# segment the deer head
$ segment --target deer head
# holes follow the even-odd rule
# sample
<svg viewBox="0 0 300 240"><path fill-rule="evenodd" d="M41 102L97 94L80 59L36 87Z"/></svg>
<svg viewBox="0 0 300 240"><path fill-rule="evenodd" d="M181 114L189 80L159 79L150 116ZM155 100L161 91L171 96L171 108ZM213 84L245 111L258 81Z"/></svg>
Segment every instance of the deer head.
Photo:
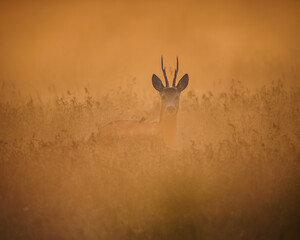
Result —
<svg viewBox="0 0 300 240"><path fill-rule="evenodd" d="M161 57L161 66L165 80L166 84L166 86L164 86L162 82L158 76L154 74L152 76L152 83L155 89L160 93L161 99L161 118L171 118L175 116L175 118L178 111L180 95L183 90L187 87L189 81L189 77L186 73L180 80L176 86L176 79L178 71L178 56L177 59L177 66L175 70L172 86L169 86L169 82L167 78L166 71L166 70L163 64L163 57Z"/></svg>

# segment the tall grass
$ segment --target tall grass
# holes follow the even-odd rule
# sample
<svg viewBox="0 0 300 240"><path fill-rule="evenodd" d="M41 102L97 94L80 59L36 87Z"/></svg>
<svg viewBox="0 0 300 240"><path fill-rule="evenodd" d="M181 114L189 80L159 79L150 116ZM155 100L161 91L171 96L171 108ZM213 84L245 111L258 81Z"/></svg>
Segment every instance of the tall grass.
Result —
<svg viewBox="0 0 300 240"><path fill-rule="evenodd" d="M120 88L96 99L85 88L85 99L79 100L69 92L63 97L55 97L53 101L44 104L36 98L25 101L1 101L0 110L1 137L0 150L0 239L279 239L298 239L300 235L298 227L300 220L300 170L299 166L300 152L300 94L298 89L285 89L280 82L251 92L237 82L233 82L229 91L219 94L211 92L199 95L193 89L182 95L178 125L182 148L173 151L155 140L129 138L116 140L110 145L95 137L99 128L109 121L119 119L145 119L150 122L158 118L159 102L157 98L142 97L134 91Z"/></svg>

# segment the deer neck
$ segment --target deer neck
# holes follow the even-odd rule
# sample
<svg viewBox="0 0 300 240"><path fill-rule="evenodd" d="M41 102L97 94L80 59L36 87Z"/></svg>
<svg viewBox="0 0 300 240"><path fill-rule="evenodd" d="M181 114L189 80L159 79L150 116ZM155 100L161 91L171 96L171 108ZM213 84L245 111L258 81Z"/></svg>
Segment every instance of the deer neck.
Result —
<svg viewBox="0 0 300 240"><path fill-rule="evenodd" d="M160 116L160 120L159 124L164 137L167 141L172 141L176 139L177 121L177 113L173 115L169 115L162 109L161 108Z"/></svg>

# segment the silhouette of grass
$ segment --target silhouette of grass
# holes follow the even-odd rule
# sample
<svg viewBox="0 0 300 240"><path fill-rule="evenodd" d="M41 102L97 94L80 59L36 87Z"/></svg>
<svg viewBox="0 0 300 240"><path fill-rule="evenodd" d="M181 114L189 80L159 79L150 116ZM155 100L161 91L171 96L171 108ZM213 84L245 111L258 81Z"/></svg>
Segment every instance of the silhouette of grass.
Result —
<svg viewBox="0 0 300 240"><path fill-rule="evenodd" d="M1 140L0 145L0 239L278 239L298 239L300 173L299 168L300 150L299 146L300 136L299 122L300 96L298 89L285 89L280 81L251 93L240 82L233 82L229 91L220 94L206 93L201 96L192 89L182 96L179 117L179 127L182 149L171 150L153 139L128 138L115 140L110 146L104 140L95 138L99 128L109 121L117 119L135 119L156 120L159 111L157 100L141 97L133 91L119 88L99 98L92 97L86 88L84 100L79 100L69 92L63 97L58 97L46 104L34 99L22 102L16 97L14 102L2 101L0 107Z"/></svg>

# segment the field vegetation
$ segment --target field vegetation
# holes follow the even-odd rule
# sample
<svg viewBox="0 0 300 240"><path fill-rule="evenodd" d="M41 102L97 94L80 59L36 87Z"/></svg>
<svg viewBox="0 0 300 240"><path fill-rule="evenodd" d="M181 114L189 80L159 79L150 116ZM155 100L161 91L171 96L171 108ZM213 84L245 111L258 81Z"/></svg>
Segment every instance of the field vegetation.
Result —
<svg viewBox="0 0 300 240"><path fill-rule="evenodd" d="M131 137L109 141L97 137L98 129L110 121L120 119L142 119L149 122L158 120L160 102L158 97L140 95L132 88L117 88L101 96L94 96L84 89L84 98L79 99L69 91L60 96L54 94L47 103L36 97L20 101L16 90L3 82L1 92L11 92L12 100L1 98L0 119L0 238L4 240L19 239L183 239L250 239L299 239L300 204L300 93L298 88L286 89L280 81L251 92L238 81L233 81L229 90L222 93L207 92L203 94L189 87L181 98L178 126L180 145L177 149L170 149L155 139L136 139Z"/></svg>

